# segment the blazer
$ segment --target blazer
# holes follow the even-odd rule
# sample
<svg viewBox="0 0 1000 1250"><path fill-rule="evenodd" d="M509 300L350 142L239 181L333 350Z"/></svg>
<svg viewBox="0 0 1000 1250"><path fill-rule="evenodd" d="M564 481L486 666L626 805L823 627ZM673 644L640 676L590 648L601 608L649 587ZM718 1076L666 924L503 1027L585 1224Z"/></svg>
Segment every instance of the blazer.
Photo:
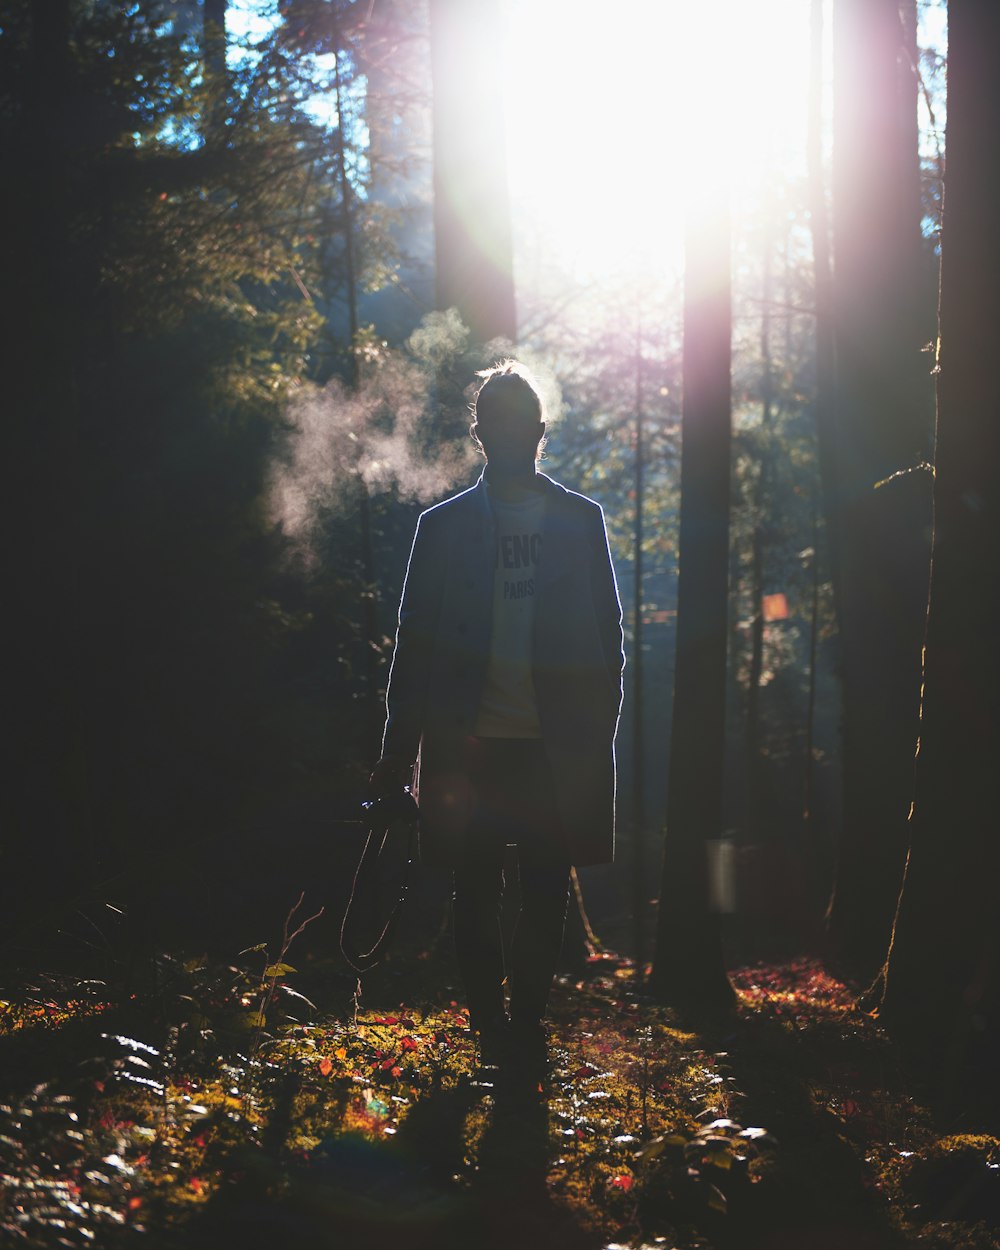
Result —
<svg viewBox="0 0 1000 1250"><path fill-rule="evenodd" d="M490 654L496 532L484 474L474 487L427 510L419 517L403 588L393 660L389 676L383 754L418 763L417 782L422 860L447 866L453 864L475 800L463 768L464 746L473 732ZM536 481L546 500L543 539L537 571L532 670L542 735L571 862L579 866L612 861L614 850L615 763L614 744L622 700L623 646L622 615L601 507L540 473Z"/></svg>

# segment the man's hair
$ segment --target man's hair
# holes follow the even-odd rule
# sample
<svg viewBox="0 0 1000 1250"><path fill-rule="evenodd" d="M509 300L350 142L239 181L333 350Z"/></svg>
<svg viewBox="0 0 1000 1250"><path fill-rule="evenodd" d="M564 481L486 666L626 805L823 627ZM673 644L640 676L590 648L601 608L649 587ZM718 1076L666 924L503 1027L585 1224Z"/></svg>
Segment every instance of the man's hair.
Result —
<svg viewBox="0 0 1000 1250"><path fill-rule="evenodd" d="M470 432L478 447L483 450L478 434L480 428L515 425L534 425L544 420L544 405L540 394L529 370L517 360L506 359L486 370L477 372L477 377L483 379L470 406L473 419ZM546 439L543 434L536 451L536 460L541 460Z"/></svg>

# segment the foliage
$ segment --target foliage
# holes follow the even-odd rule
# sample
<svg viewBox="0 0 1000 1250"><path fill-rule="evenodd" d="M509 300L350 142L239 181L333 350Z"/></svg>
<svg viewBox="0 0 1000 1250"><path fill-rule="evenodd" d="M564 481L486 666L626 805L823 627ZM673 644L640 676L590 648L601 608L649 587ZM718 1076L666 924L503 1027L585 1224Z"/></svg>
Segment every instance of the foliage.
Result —
<svg viewBox="0 0 1000 1250"><path fill-rule="evenodd" d="M478 1065L464 1010L443 994L428 1002L416 988L429 969L401 964L365 986L365 998L413 990L398 1006L361 1006L343 975L305 947L290 967L292 915L276 948L261 944L232 966L160 956L142 993L64 978L34 978L4 1002L0 1038L4 1162L0 1221L6 1233L38 1244L166 1245L237 1238L263 1245L290 1221L318 1238L411 1236L419 1244L458 1245L477 1235L489 1244L593 1244L723 1245L783 1227L816 1228L861 1202L863 1228L879 1229L890 1216L904 1237L935 1246L986 1247L994 1200L997 1139L984 1134L938 1139L926 1113L912 1101L883 1036L851 1007L851 993L814 962L738 970L742 1014L720 1031L681 1023L636 997L632 965L609 954L593 956L584 979L559 981L553 1008L550 1075L541 1084ZM740 1127L748 1111L776 1130Z"/></svg>
<svg viewBox="0 0 1000 1250"><path fill-rule="evenodd" d="M19 934L53 931L52 914L89 909L94 896L133 908L139 929L197 928L209 939L243 910L274 832L273 813L297 805L287 855L304 855L315 835L313 807L351 804L372 747L354 732L363 681L356 662L362 631L362 572L332 525L322 575L306 580L265 507L271 464L286 430L287 396L309 376L348 356L336 303L345 281L343 190L331 125L309 110L327 72L278 20L269 35L235 52L221 78L200 42L200 22L185 26L179 6L108 6L67 0L42 20L26 2L7 5L0 33L0 146L14 194L3 205L10 280L24 295L7 344L19 367L8 375L9 456L18 467L11 512L31 521L10 534L12 583L21 604L15 645L23 660L11 697L24 744L9 845L4 850L5 922ZM366 167L352 160L357 274L390 273L394 257L378 214L361 196ZM352 29L339 69L352 106L350 144L359 132L358 32ZM24 884L42 878L49 878L40 907Z"/></svg>

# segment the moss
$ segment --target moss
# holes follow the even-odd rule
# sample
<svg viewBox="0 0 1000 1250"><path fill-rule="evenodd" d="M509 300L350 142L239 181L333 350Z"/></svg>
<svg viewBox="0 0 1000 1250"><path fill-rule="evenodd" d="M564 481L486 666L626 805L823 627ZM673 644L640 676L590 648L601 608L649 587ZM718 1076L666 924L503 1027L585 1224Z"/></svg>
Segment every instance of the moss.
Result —
<svg viewBox="0 0 1000 1250"><path fill-rule="evenodd" d="M901 1170L900 1189L905 1201L926 1219L934 1221L959 1221L970 1224L982 1223L992 1229L1000 1228L1000 1140L984 1133L943 1137L925 1150L908 1158Z"/></svg>

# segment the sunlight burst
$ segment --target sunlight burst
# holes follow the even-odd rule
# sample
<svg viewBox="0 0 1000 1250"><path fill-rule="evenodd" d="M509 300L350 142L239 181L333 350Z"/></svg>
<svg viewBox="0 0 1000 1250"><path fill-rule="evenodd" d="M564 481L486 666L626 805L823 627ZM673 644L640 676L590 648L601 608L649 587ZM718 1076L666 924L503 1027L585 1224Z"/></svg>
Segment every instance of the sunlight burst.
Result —
<svg viewBox="0 0 1000 1250"><path fill-rule="evenodd" d="M674 0L645 0L620 8L617 18L595 0L511 0L507 34L507 109L510 175L515 214L535 221L535 231L571 275L585 279L621 269L677 269L685 199L721 177L730 185L735 199L759 194L776 172L787 175L804 167L810 7L799 0L765 0L752 6L732 0L704 7Z"/></svg>

